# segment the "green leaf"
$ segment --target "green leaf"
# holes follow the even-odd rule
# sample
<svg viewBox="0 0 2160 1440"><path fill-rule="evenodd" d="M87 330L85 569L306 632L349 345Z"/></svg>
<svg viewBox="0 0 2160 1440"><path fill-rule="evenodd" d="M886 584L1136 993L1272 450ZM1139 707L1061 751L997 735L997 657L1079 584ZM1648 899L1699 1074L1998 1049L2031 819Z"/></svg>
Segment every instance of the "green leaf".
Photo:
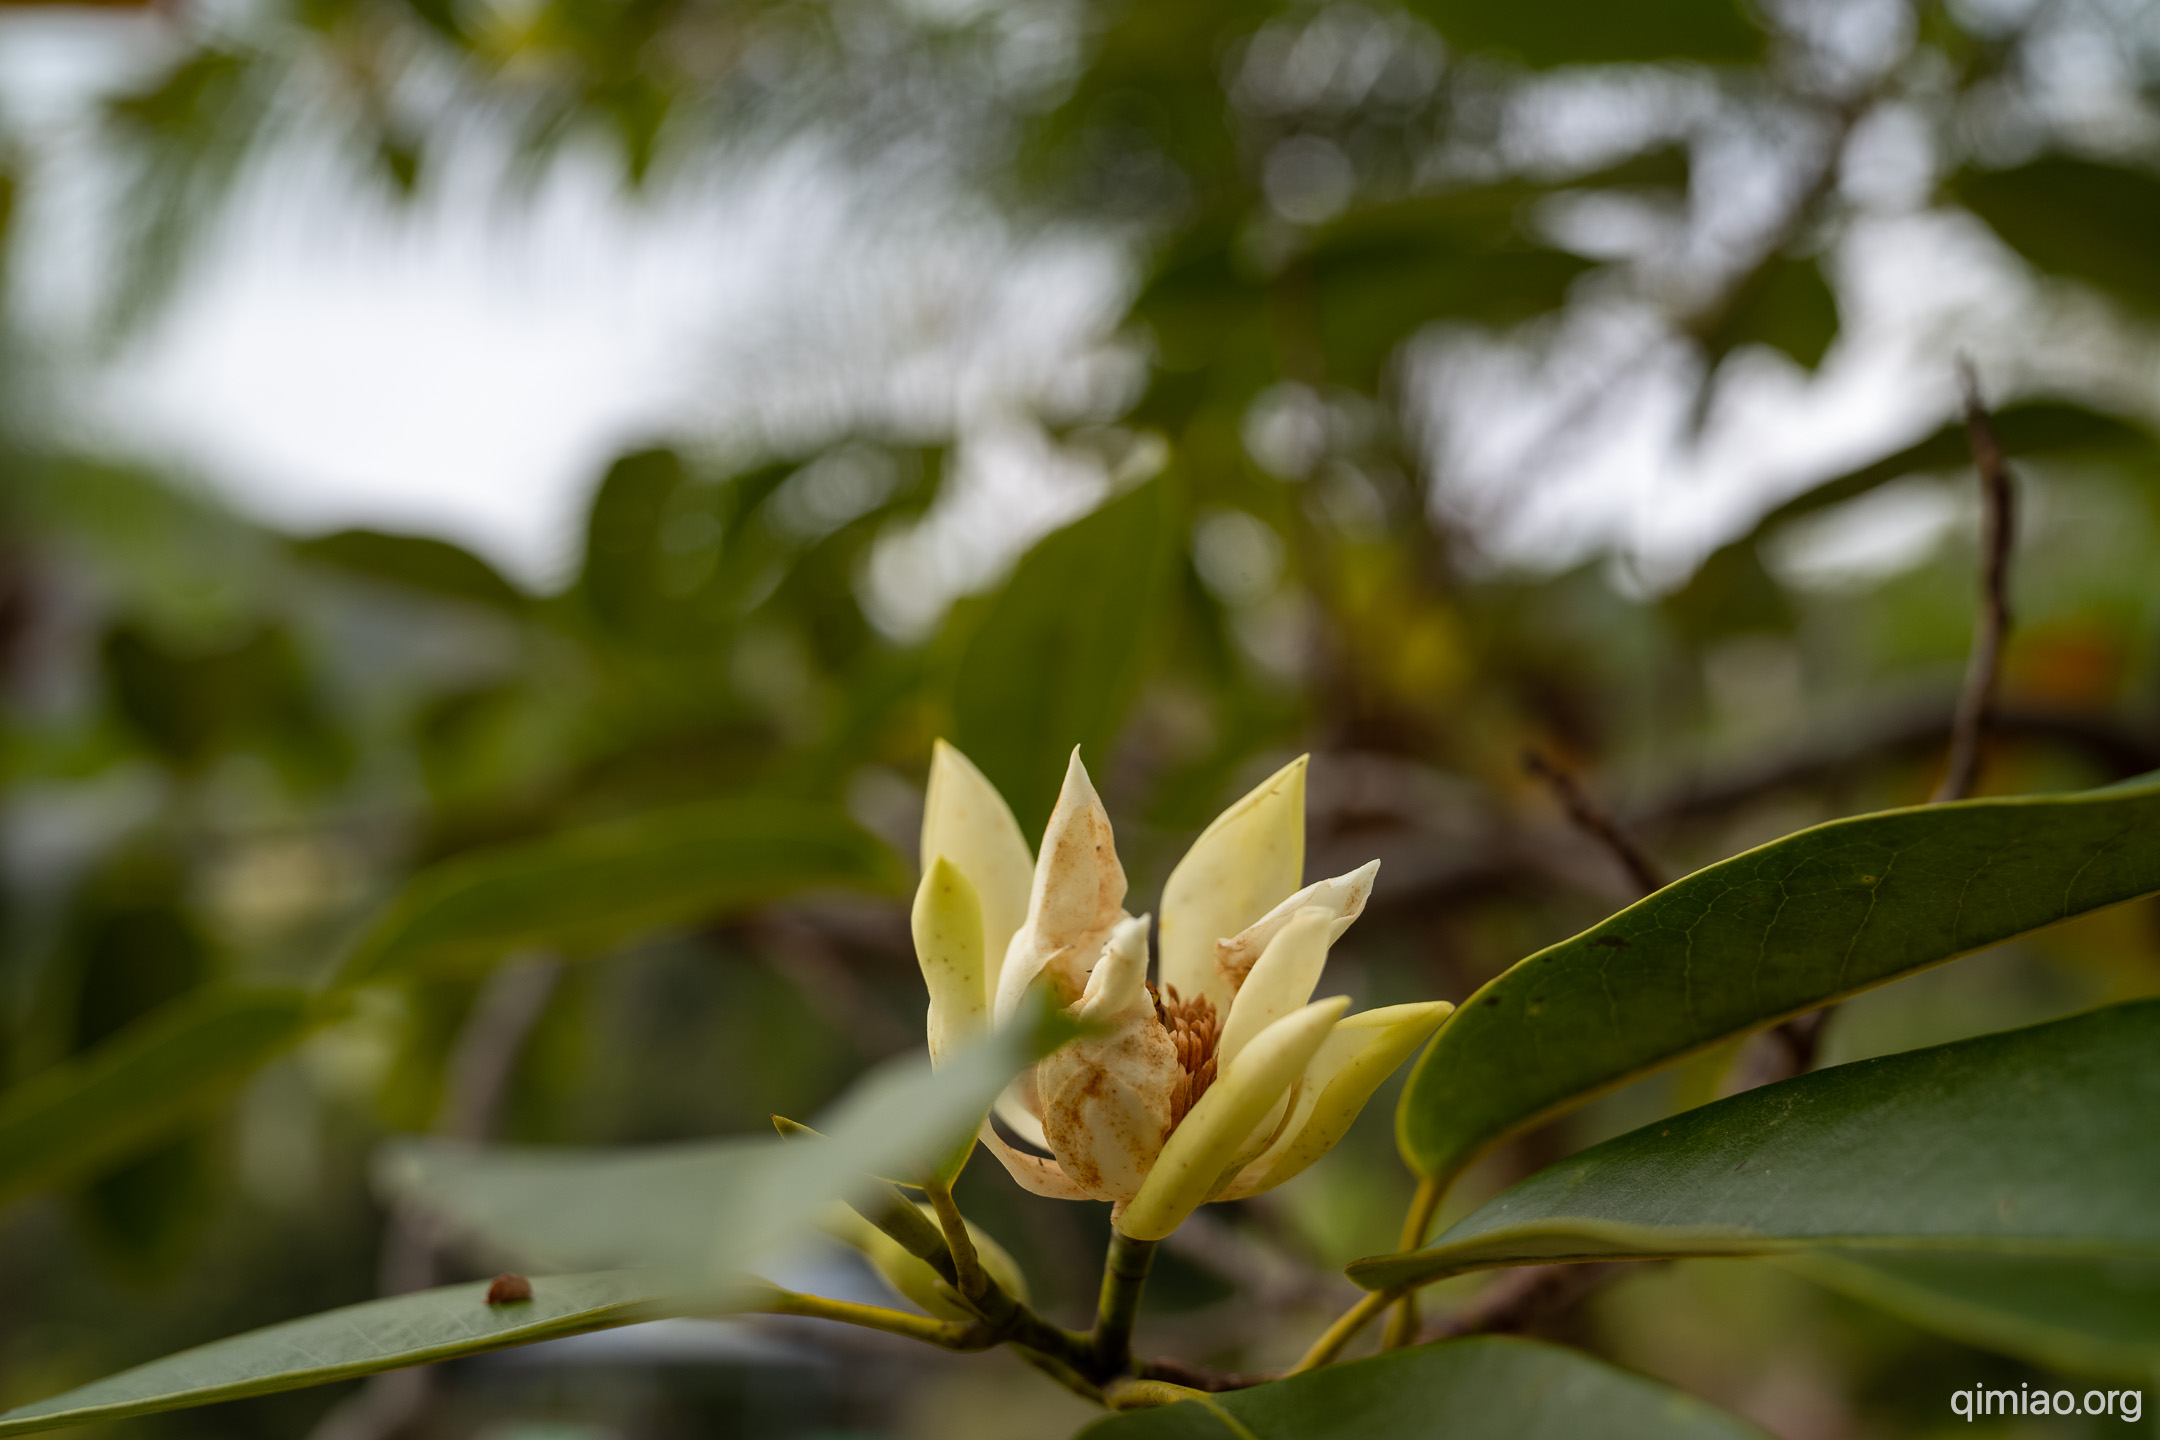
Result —
<svg viewBox="0 0 2160 1440"><path fill-rule="evenodd" d="M1510 4L1493 4L1486 0L1414 0L1410 8L1430 21L1459 49L1496 52L1533 67L1578 64L1679 61L1744 64L1760 58L1766 38L1733 0L1636 0L1621 7L1594 0L1523 0Z"/></svg>
<svg viewBox="0 0 2160 1440"><path fill-rule="evenodd" d="M1968 1344L2010 1354L2062 1372L2147 1380L2160 1373L2160 1261L2118 1258L1967 1254L1893 1253L1829 1250L1782 1256L1777 1263L1830 1288Z"/></svg>
<svg viewBox="0 0 2160 1440"><path fill-rule="evenodd" d="M2160 271L2152 265L2151 238L2160 228L2160 177L2148 170L2051 155L2005 171L1966 171L1952 178L1949 195L1984 220L2007 243L2042 271L2093 285L2136 310L2160 313Z"/></svg>
<svg viewBox="0 0 2160 1440"><path fill-rule="evenodd" d="M839 886L899 894L907 878L899 859L835 805L768 797L735 799L684 806L457 856L416 875L361 940L342 973L347 985L491 962L524 946L589 954L643 933L705 920L803 890Z"/></svg>
<svg viewBox="0 0 2160 1440"><path fill-rule="evenodd" d="M1435 319L1454 318L1492 326L1511 325L1562 306L1575 280L1595 266L1590 260L1522 239L1514 216L1536 192L1518 184L1414 198L1355 210L1315 235L1306 263L1315 293L1319 335L1330 380L1369 388L1399 345Z"/></svg>
<svg viewBox="0 0 2160 1440"><path fill-rule="evenodd" d="M485 1301L487 1282L464 1284L361 1303L257 1330L184 1351L0 1415L0 1435L20 1434L187 1407L348 1379L409 1365L439 1361L684 1312L654 1298L648 1282L628 1274L588 1274L535 1278L530 1302L490 1306Z"/></svg>
<svg viewBox="0 0 2160 1440"><path fill-rule="evenodd" d="M1950 420L1923 439L1868 464L1821 481L1766 513L1743 535L1716 550L1683 588L1667 600L1667 609L1700 639L1756 628L1782 629L1789 625L1789 607L1761 561L1761 543L1802 518L1869 493L1889 483L1917 474L1968 472L1971 464L1968 436L1962 420ZM2160 443L2141 425L2076 402L2035 397L2008 405L1991 415L2004 454L2015 460L2153 460L2160 457Z"/></svg>
<svg viewBox="0 0 2160 1440"><path fill-rule="evenodd" d="M874 1172L922 1173L977 1124L995 1096L1023 1066L1076 1033L1071 1021L1046 1007L1035 1024L1016 1024L970 1047L933 1075L926 1057L888 1065L857 1084L834 1108L824 1137L740 1139L615 1153L469 1148L440 1144L407 1146L382 1168L389 1189L521 1261L601 1254L634 1262L639 1269L535 1278L532 1301L489 1307L486 1285L463 1285L353 1305L199 1347L0 1416L0 1435L171 1409L310 1385L669 1315L714 1313L742 1303L744 1275L805 1237L833 1204L870 1198L886 1185Z"/></svg>
<svg viewBox="0 0 2160 1440"><path fill-rule="evenodd" d="M1456 1223L1424 1250L1357 1262L1349 1272L1358 1283L1377 1290L1496 1266L1620 1257L1767 1254L1814 1247L1955 1250L2071 1257L2118 1256L2160 1260L2160 1147L2153 1144L2153 1116L2160 1111L2160 1002L2143 1000L2040 1026L1832 1068L1737 1095L1631 1132L1544 1169Z"/></svg>
<svg viewBox="0 0 2160 1440"><path fill-rule="evenodd" d="M666 534L673 504L690 481L686 465L674 451L656 448L624 455L611 465L595 495L588 517L586 550L579 588L591 613L602 628L621 638L639 638L659 626L673 607L661 583L666 570Z"/></svg>
<svg viewBox="0 0 2160 1440"><path fill-rule="evenodd" d="M953 687L954 740L1006 797L1025 833L1037 833L1046 822L1072 746L1079 745L1099 761L1161 649L1157 636L1171 557L1169 496L1163 481L1150 481L1044 540L1028 553L966 642Z"/></svg>
<svg viewBox="0 0 2160 1440"><path fill-rule="evenodd" d="M2057 921L2160 890L2160 775L2080 794L1972 801L1870 814L1813 827L1699 871L1567 941L1523 960L1478 991L1451 1017L1410 1076L1398 1112L1398 1136L1406 1159L1421 1175L1446 1180L1505 1138L1662 1065L1762 1026Z"/></svg>
<svg viewBox="0 0 2160 1440"><path fill-rule="evenodd" d="M1741 345L1758 344L1779 350L1808 371L1818 367L1839 330L1840 315L1835 293L1816 258L1777 257L1764 267L1701 342L1714 361Z"/></svg>
<svg viewBox="0 0 2160 1440"><path fill-rule="evenodd" d="M1427 1440L1444 1433L1448 1440L1712 1440L1762 1440L1760 1431L1693 1398L1568 1349L1511 1337L1478 1337L1407 1349L1225 1394L1117 1415L1088 1426L1075 1440L1228 1440L1241 1435L1257 1440Z"/></svg>
<svg viewBox="0 0 2160 1440"><path fill-rule="evenodd" d="M42 1072L0 1095L0 1204L82 1177L171 1133L228 1096L264 1064L290 1048L332 1013L303 991L218 989L201 990L158 1010L87 1053Z"/></svg>
<svg viewBox="0 0 2160 1440"><path fill-rule="evenodd" d="M678 1290L721 1297L745 1275L805 1237L831 1203L867 1200L887 1183L876 1176L923 1174L974 1130L1003 1086L1025 1065L1073 1033L1070 1022L1057 1015L1036 1026L1013 1025L967 1049L933 1074L926 1055L890 1062L852 1087L814 1135L743 1137L627 1150L497 1147L478 1149L437 1142L412 1143L394 1152L381 1171L385 1187L514 1262L540 1269L640 1266L668 1276Z"/></svg>
<svg viewBox="0 0 2160 1440"><path fill-rule="evenodd" d="M293 553L301 559L409 588L513 611L525 608L528 599L489 564L469 551L439 538L389 533L367 529L350 529L293 543Z"/></svg>

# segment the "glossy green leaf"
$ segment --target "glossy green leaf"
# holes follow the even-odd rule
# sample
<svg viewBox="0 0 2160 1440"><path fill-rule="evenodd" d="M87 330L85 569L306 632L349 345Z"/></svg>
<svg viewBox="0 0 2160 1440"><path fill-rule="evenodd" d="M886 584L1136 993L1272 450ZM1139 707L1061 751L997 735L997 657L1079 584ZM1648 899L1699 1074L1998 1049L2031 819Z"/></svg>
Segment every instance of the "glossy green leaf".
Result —
<svg viewBox="0 0 2160 1440"><path fill-rule="evenodd" d="M1046 821L1064 772L1064 756L1078 744L1098 763L1161 648L1157 634L1172 552L1168 492L1162 481L1150 481L1049 537L1027 554L985 615L955 619L973 623L953 686L953 738L1005 796L1026 834L1038 834Z"/></svg>
<svg viewBox="0 0 2160 1440"><path fill-rule="evenodd" d="M416 874L362 939L344 968L345 983L359 983L415 973L489 964L516 948L545 947L574 954L594 952L642 933L709 920L735 910L813 888L846 887L896 894L906 885L905 870L893 853L833 805L778 798L749 798L685 806L462 855Z"/></svg>
<svg viewBox="0 0 2160 1440"><path fill-rule="evenodd" d="M876 1176L922 1174L970 1134L1006 1082L1028 1062L1073 1032L1061 1015L1036 1026L1012 1025L962 1052L933 1074L926 1055L891 1062L856 1084L817 1127L819 1135L743 1137L623 1150L499 1147L478 1149L435 1142L415 1143L395 1151L381 1170L385 1186L511 1262L543 1270L638 1266L669 1276L682 1288L719 1293L811 1232L829 1203L867 1199L885 1183Z"/></svg>
<svg viewBox="0 0 2160 1440"><path fill-rule="evenodd" d="M284 989L243 990L215 988L196 992L162 1008L84 1054L38 1074L0 1095L0 1203L80 1178L167 1135L227 1097L268 1061L292 1047L332 1012L304 992Z"/></svg>
<svg viewBox="0 0 2160 1440"><path fill-rule="evenodd" d="M1397 1112L1403 1155L1422 1176L1448 1178L1507 1137L1658 1067L1746 1032L2040 927L2160 889L2160 776L2095 791L1920 807L1849 818L1805 830L1698 871L1571 939L1519 962L1463 1002L1413 1070Z"/></svg>
<svg viewBox="0 0 2160 1440"><path fill-rule="evenodd" d="M396 534L366 529L350 529L295 542L292 549L300 559L411 589L511 610L523 609L527 598L484 560L464 548L435 537Z"/></svg>
<svg viewBox="0 0 2160 1440"><path fill-rule="evenodd" d="M2152 1142L2160 1106L2160 1001L2143 1001L2031 1028L1840 1066L1737 1095L1629 1133L1552 1165L1460 1220L1422 1251L1357 1262L1351 1278L1375 1290L1504 1265L1636 1256L1767 1254L1815 1247L1954 1250L2160 1260L2160 1147Z"/></svg>
<svg viewBox="0 0 2160 1440"><path fill-rule="evenodd" d="M1411 1348L1221 1395L1113 1416L1087 1427L1076 1440L1413 1440L1444 1434L1450 1440L1761 1440L1761 1431L1702 1402L1569 1349L1511 1337L1479 1337Z"/></svg>
<svg viewBox="0 0 2160 1440"><path fill-rule="evenodd" d="M1493 4L1483 0L1415 0L1411 9L1432 22L1452 44L1461 49L1494 52L1532 66L1689 60L1740 65L1761 57L1765 37L1733 0L1640 0L1620 7L1595 0L1525 0L1511 4Z"/></svg>
<svg viewBox="0 0 2160 1440"><path fill-rule="evenodd" d="M426 1363L684 1312L654 1297L650 1284L635 1275L606 1273L536 1278L530 1302L490 1306L485 1302L488 1282L464 1284L361 1303L238 1335L156 1360L45 1400L0 1414L0 1435L20 1434L198 1405L349 1379L407 1365Z"/></svg>
<svg viewBox="0 0 2160 1440"><path fill-rule="evenodd" d="M2005 170L1963 172L1950 181L1949 195L1984 220L2008 244L2043 271L2093 285L2118 300L2147 313L2160 311L2160 272L2152 263L2152 237L2160 227L2160 177L2143 166L2121 166L2057 155Z"/></svg>
<svg viewBox="0 0 2160 1440"><path fill-rule="evenodd" d="M1832 1289L1969 1344L2010 1354L2069 1374L2097 1374L2142 1381L2160 1373L2160 1259L1825 1250L1781 1257L1777 1263Z"/></svg>

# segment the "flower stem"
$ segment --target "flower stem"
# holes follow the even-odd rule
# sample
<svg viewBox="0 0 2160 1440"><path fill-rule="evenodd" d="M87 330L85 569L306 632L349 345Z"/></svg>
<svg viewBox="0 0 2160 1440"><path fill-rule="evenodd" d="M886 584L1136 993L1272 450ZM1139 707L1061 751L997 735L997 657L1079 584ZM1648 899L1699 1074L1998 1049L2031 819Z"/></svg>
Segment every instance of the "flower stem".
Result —
<svg viewBox="0 0 2160 1440"><path fill-rule="evenodd" d="M964 1218L959 1210L948 1185L942 1180L933 1177L924 1181L922 1187L937 1215L955 1272L953 1282L961 1295L971 1305L980 1305L990 1286L989 1277L983 1268Z"/></svg>
<svg viewBox="0 0 2160 1440"><path fill-rule="evenodd" d="M1404 1251L1417 1249L1424 1244L1445 1189L1441 1181L1426 1177L1420 1181L1406 1216L1398 1248ZM1391 1317L1383 1339L1382 1350L1394 1350L1414 1342L1421 1326L1415 1290L1405 1293Z"/></svg>
<svg viewBox="0 0 2160 1440"><path fill-rule="evenodd" d="M1106 1378L1123 1374L1130 1366L1132 1333L1140 1300L1158 1242L1134 1239L1113 1228L1106 1260L1097 1314L1090 1340L1096 1373Z"/></svg>
<svg viewBox="0 0 2160 1440"><path fill-rule="evenodd" d="M966 1351L989 1349L1001 1340L994 1330L977 1322L948 1322L886 1308L774 1288L763 1292L750 1308L759 1313L790 1315L830 1320L911 1338L951 1350Z"/></svg>
<svg viewBox="0 0 2160 1440"><path fill-rule="evenodd" d="M1285 1374L1293 1375L1315 1369L1332 1362L1363 1327L1405 1293L1389 1290L1370 1293L1341 1316L1315 1342L1303 1358Z"/></svg>

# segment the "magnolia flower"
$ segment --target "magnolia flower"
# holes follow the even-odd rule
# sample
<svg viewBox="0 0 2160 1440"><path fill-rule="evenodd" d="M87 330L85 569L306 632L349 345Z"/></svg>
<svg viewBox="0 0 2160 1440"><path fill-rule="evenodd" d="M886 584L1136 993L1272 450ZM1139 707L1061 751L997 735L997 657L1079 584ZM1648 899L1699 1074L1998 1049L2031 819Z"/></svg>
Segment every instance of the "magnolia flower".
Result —
<svg viewBox="0 0 2160 1440"><path fill-rule="evenodd" d="M1010 1020L1038 985L1091 1028L1041 1061L998 1101L996 1116L1040 1155L1010 1144L986 1121L978 1137L1023 1187L1047 1197L1112 1201L1115 1226L1134 1240L1162 1239L1203 1203L1267 1191L1302 1171L1334 1146L1386 1076L1431 1035L1452 1007L1442 1002L1400 1005L1346 1016L1347 997L1312 1000L1331 945L1363 911L1379 862L1302 888L1305 759L1289 764L1214 820L1171 873L1161 901L1159 984L1149 984L1149 918L1125 912L1126 883L1106 813L1075 750L1036 859L1004 801L972 762L940 740L933 756L922 835L923 876L911 919L930 1000L927 1029L933 1064L972 1035Z"/></svg>

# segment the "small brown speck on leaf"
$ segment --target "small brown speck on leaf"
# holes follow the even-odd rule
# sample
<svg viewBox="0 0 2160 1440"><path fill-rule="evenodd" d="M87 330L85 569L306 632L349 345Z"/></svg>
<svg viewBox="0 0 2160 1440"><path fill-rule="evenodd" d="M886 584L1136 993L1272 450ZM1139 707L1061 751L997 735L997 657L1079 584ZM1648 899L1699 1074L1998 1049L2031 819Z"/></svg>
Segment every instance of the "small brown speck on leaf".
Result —
<svg viewBox="0 0 2160 1440"><path fill-rule="evenodd" d="M495 1277L488 1290L485 1299L489 1306L529 1302L533 1297L532 1283L525 1277L514 1273L505 1273Z"/></svg>

